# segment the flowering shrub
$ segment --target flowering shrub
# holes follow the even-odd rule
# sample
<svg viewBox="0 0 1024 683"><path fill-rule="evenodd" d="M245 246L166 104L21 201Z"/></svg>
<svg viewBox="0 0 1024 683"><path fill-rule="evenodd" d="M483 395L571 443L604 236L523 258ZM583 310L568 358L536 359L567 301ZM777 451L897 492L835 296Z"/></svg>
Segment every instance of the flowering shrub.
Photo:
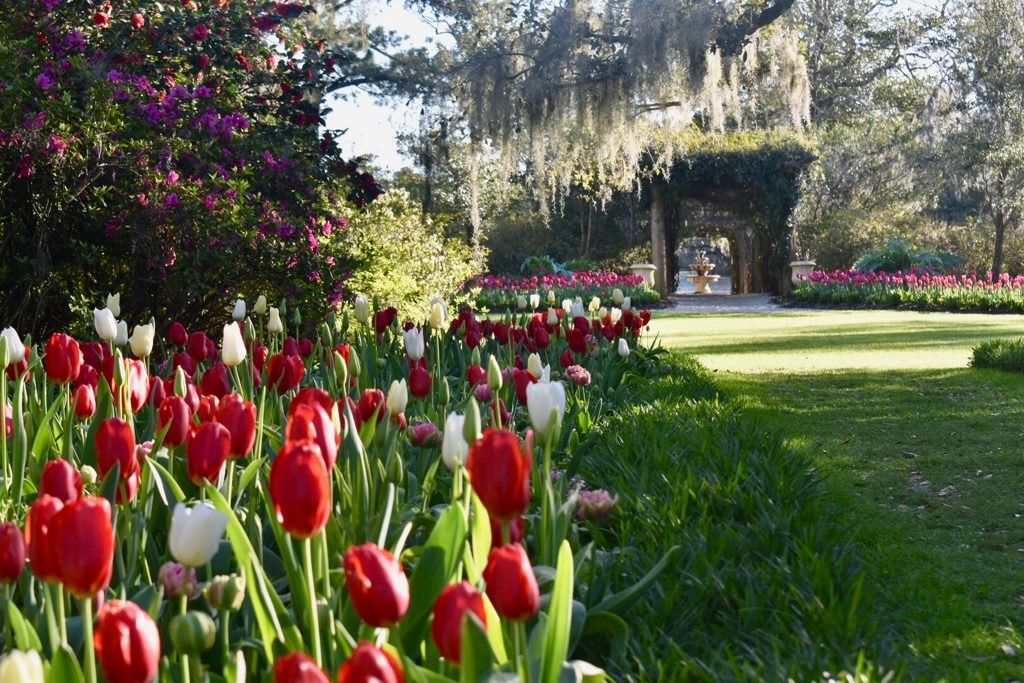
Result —
<svg viewBox="0 0 1024 683"><path fill-rule="evenodd" d="M0 3L0 178L0 285L4 290L0 317L30 329L47 330L79 322L86 302L96 299L96 281L134 292L128 311L135 318L179 319L203 327L224 316L236 293L259 286L274 301L286 296L301 300L309 315L321 317L343 297L346 277L356 266L341 236L354 207L366 206L382 191L371 175L341 157L332 133L321 133L322 109L317 95L337 65L324 45L308 41L292 19L308 10L300 4L269 2L88 2L84 0L16 0Z"/></svg>
<svg viewBox="0 0 1024 683"><path fill-rule="evenodd" d="M892 274L847 270L830 272L813 272L790 293L793 300L806 303L823 304L847 304L880 307L907 307L927 309L976 310L1011 312L1024 311L1023 276L1011 276L1005 273L995 278L991 272L980 278L977 273L944 275L914 270Z"/></svg>
<svg viewBox="0 0 1024 683"><path fill-rule="evenodd" d="M659 295L646 285L642 277L637 275L627 275L604 271L578 271L569 275L559 274L545 274L526 277L513 277L487 274L470 280L463 285L463 290L470 293L478 308L526 308L519 305L521 296L533 310L540 305L560 305L564 300L578 298L589 303L595 296L605 305L622 305L622 300L616 301L615 289L623 296L630 297L632 305L647 305L659 301ZM530 295L537 295L538 305L530 305Z"/></svg>
<svg viewBox="0 0 1024 683"><path fill-rule="evenodd" d="M338 680L475 680L493 674L532 671L531 680L554 683L566 676L604 678L594 666L566 660L588 632L605 633L667 563L661 561L638 586L611 594L605 579L592 591L576 588L575 556L583 559L581 534L614 513L616 498L606 491L583 492L552 476L567 449L590 433L605 401L627 372L640 372L648 313L614 309L603 316L508 315L502 320L479 319L467 309L451 319L438 300L425 323L401 322L396 309L373 310L360 298L337 330L322 324L316 339L294 337L275 308L237 306L217 345L204 331L170 325L163 358L153 356L153 338L139 326L128 341L108 309L95 311L96 342L54 334L44 350L26 346L11 327L0 333L0 403L26 420L8 421L8 438L0 440L0 580L9 599L0 670L24 672L20 680L42 681L39 653L54 677L96 683L98 663L109 681L190 680L327 680L325 670ZM591 382L564 381L562 367L589 373ZM71 623L86 624L82 650L74 649Z"/></svg>

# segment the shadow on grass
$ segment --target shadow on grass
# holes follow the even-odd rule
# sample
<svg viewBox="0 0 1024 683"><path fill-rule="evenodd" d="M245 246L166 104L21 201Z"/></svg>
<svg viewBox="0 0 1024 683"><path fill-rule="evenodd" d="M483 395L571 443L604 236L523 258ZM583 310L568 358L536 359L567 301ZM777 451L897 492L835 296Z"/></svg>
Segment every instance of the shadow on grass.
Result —
<svg viewBox="0 0 1024 683"><path fill-rule="evenodd" d="M839 516L854 526L868 566L871 586L881 597L876 609L885 615L886 632L906 658L908 680L1012 680L1024 667L1020 653L1024 626L1020 577L1024 564L1024 512L1020 484L1024 477L1021 438L1024 434L1024 377L989 371L963 369L799 374L717 375L723 386L765 423L778 427L807 449L827 478L830 504ZM912 334L924 343L931 332L918 330ZM859 336L858 346L874 335Z"/></svg>

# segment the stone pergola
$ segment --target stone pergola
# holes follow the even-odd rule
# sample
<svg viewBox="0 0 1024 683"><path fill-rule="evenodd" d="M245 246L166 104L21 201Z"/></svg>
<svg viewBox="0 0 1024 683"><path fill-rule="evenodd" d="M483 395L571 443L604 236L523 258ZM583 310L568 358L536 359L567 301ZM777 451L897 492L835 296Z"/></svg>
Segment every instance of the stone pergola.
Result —
<svg viewBox="0 0 1024 683"><path fill-rule="evenodd" d="M664 299L676 289L678 273L676 246L682 236L718 236L728 238L732 263L732 294L743 294L764 292L783 293L789 286L788 263L793 259L795 230L791 219L799 194L800 177L815 157L809 145L791 136L775 140L770 135L760 134L745 144L737 144L746 134L739 133L726 136L706 136L705 140L724 141L723 149L702 149L689 154L673 165L669 173L654 175L645 180L645 196L649 197L652 256L656 288Z"/></svg>

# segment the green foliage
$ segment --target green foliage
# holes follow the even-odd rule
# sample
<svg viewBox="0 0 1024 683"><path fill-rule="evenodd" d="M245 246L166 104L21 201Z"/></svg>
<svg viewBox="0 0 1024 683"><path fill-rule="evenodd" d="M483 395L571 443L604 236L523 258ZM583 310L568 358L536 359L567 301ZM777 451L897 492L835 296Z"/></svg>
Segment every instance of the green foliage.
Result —
<svg viewBox="0 0 1024 683"><path fill-rule="evenodd" d="M547 274L570 275L573 269L568 268L567 266L556 261L551 257L546 255L544 256L532 256L527 258L522 264L520 268L520 272L525 275L543 275Z"/></svg>
<svg viewBox="0 0 1024 683"><path fill-rule="evenodd" d="M404 191L391 191L382 196L368 212L353 215L348 225L347 240L353 259L359 264L347 285L353 292L379 297L383 306L394 305L409 319L423 318L427 313L431 297L435 295L447 298L456 292L462 283L477 273L477 266L470 249L458 240L443 237L439 226L423 223L419 209Z"/></svg>
<svg viewBox="0 0 1024 683"><path fill-rule="evenodd" d="M962 264L962 259L948 252L913 248L906 239L892 239L883 250L864 254L854 263L853 269L863 271L892 273L907 272L913 269L945 273L957 270Z"/></svg>
<svg viewBox="0 0 1024 683"><path fill-rule="evenodd" d="M992 369L1024 374L1024 338L1018 339L1001 339L985 341L973 349L970 363L971 367Z"/></svg>
<svg viewBox="0 0 1024 683"><path fill-rule="evenodd" d="M579 473L590 483L619 493L621 512L593 531L597 539L616 539L625 545L616 559L615 572L626 586L637 581L668 546L680 544L684 550L638 607L625 615L631 635L622 658L607 663L612 672L646 681L671 670L675 680L816 680L822 671L854 670L858 665L857 645L877 633L877 623L861 590L863 570L848 539L848 530L826 509L822 486L807 455L789 450L778 434L764 430L734 405L724 404L708 374L692 360L664 354L647 360L655 364L646 378L628 385L629 402L598 428L599 439L582 460ZM592 659L599 653L581 652Z"/></svg>

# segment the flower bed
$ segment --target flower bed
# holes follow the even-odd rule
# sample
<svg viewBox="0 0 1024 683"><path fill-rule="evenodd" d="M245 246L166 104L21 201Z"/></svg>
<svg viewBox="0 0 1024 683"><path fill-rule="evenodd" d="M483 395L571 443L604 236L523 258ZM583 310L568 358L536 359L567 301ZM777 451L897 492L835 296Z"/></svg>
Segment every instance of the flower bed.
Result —
<svg viewBox="0 0 1024 683"><path fill-rule="evenodd" d="M944 275L918 271L890 274L849 270L829 272L814 272L791 292L791 298L799 302L817 304L857 305L875 307L903 307L929 309L1016 312L1024 311L1023 276L1012 277L1006 273L994 278L991 272L980 278L977 273Z"/></svg>
<svg viewBox="0 0 1024 683"><path fill-rule="evenodd" d="M477 309L501 309L536 310L543 306L564 306L565 300L579 300L589 303L596 297L603 306L622 306L625 299L629 299L627 306L642 306L659 302L658 293L645 284L641 276L599 271L579 271L569 275L542 275L518 278L496 275L486 275L475 278L463 285L463 291L468 292Z"/></svg>
<svg viewBox="0 0 1024 683"><path fill-rule="evenodd" d="M0 404L8 406L7 439L1 440L0 575L6 613L0 679L40 680L97 680L97 661L109 681L186 680L328 680L323 671L340 680L473 680L498 671L554 683L561 675L602 677L595 666L567 660L589 634L601 634L643 591L633 588L616 594L602 581L603 598L584 607L573 596L588 589L575 578L601 575L604 554L578 552L616 506L615 495L582 486L555 466L598 425L605 404L627 371L641 372L646 351L637 346L650 314L614 309L605 315L507 315L502 321L480 320L466 310L450 321L440 301L424 325L401 324L394 309L372 311L363 299L336 324L321 325L312 339L289 336L284 314L260 301L249 319L240 302L218 348L204 332L169 326L161 362L154 359L155 326L138 325L130 338L113 299L94 316L99 341L83 342L55 333L42 349L24 344L10 327L0 337L0 360L8 370L0 386ZM653 565L652 578L668 560Z"/></svg>

